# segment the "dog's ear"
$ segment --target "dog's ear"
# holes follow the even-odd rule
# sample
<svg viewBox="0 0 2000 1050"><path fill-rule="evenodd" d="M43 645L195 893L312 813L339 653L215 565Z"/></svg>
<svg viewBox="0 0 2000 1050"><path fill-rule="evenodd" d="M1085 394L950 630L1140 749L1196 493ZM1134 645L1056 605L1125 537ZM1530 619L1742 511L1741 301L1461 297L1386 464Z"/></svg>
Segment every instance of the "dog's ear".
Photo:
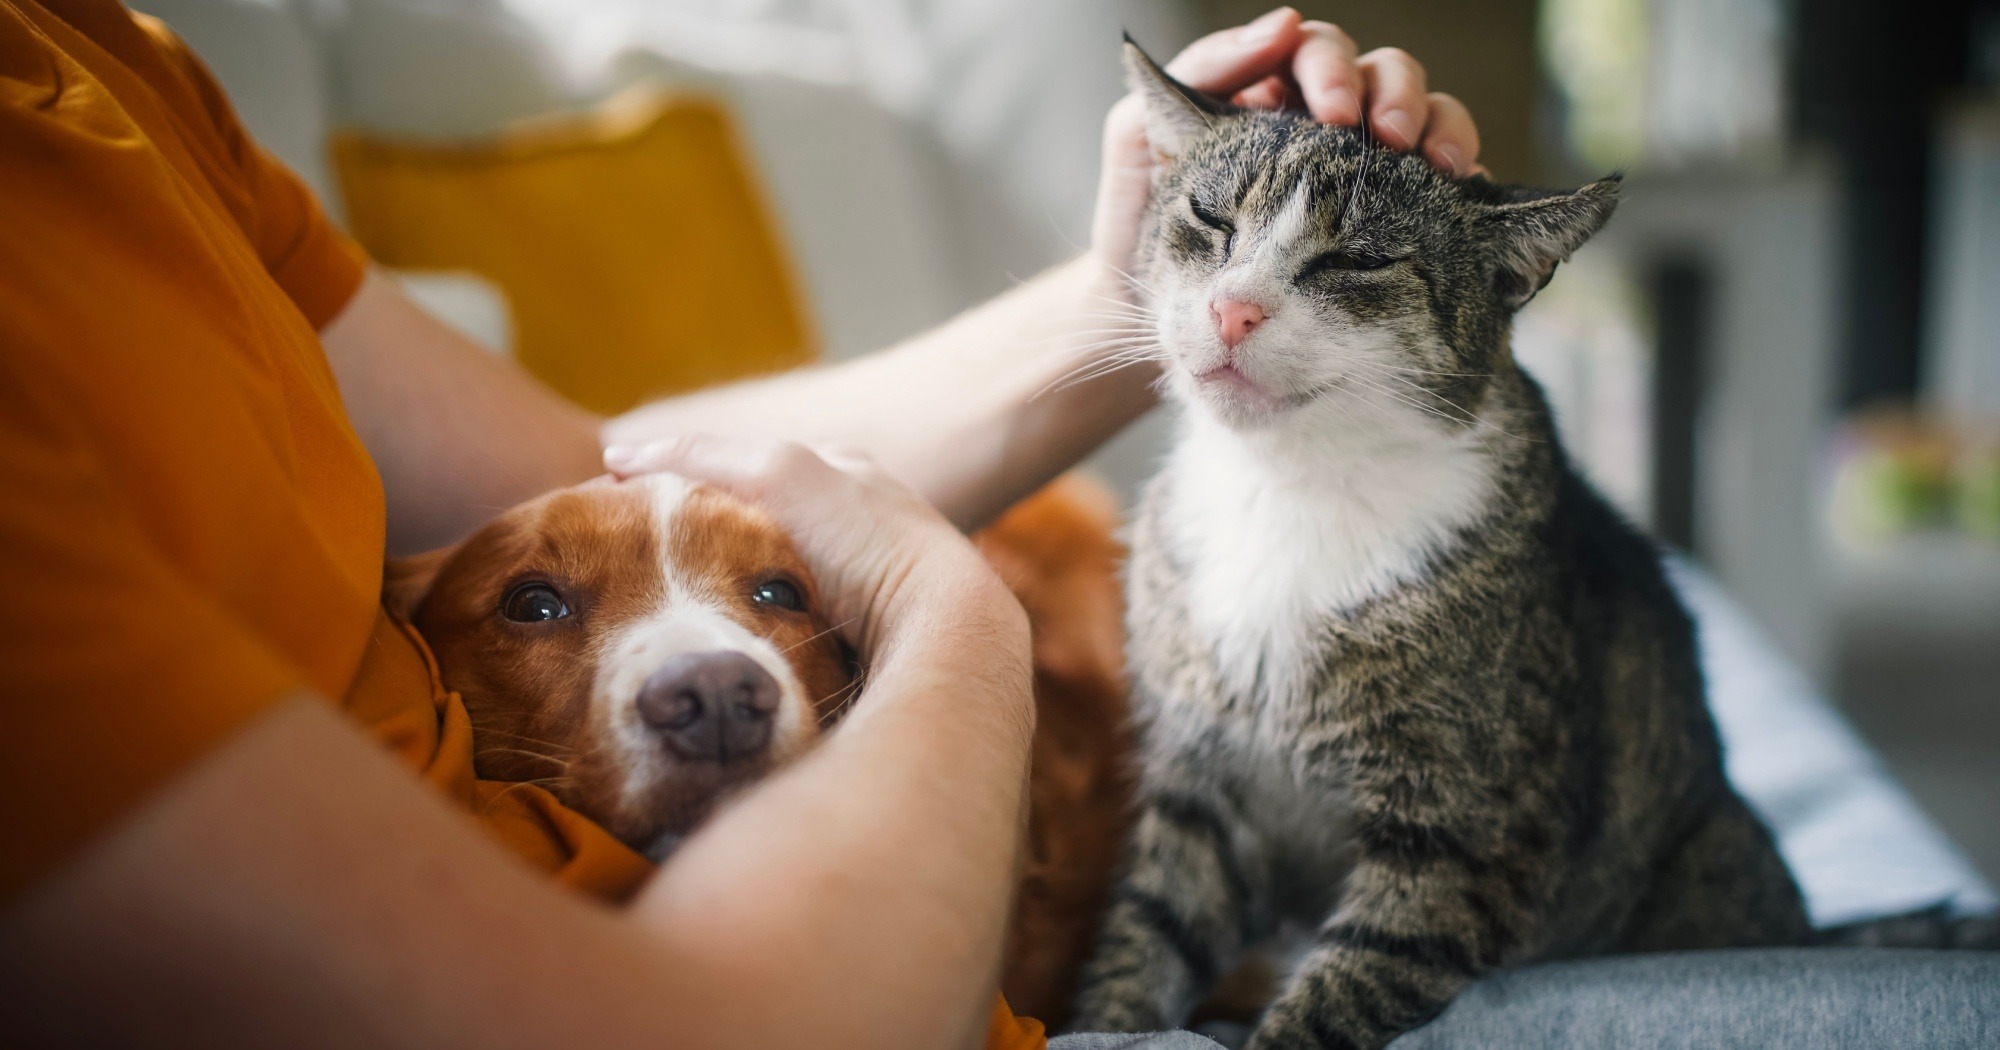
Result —
<svg viewBox="0 0 2000 1050"><path fill-rule="evenodd" d="M458 550L457 544L406 557L386 559L382 592L382 605L393 615L406 621L412 621L438 574Z"/></svg>

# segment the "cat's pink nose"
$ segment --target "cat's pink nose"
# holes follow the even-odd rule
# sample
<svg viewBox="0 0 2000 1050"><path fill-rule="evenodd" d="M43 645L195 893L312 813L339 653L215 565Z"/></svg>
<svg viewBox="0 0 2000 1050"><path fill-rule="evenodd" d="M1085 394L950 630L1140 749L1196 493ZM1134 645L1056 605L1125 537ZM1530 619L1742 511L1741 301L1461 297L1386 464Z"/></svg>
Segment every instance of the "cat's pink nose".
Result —
<svg viewBox="0 0 2000 1050"><path fill-rule="evenodd" d="M1251 334L1266 318L1264 310L1256 304L1240 300L1224 298L1211 301L1211 314L1219 337L1226 348L1233 349Z"/></svg>

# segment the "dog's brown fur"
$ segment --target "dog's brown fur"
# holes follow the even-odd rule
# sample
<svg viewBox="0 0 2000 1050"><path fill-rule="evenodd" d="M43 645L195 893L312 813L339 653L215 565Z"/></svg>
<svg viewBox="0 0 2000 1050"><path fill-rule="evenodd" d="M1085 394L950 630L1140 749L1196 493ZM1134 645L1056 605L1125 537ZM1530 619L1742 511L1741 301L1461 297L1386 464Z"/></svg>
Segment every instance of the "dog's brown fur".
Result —
<svg viewBox="0 0 2000 1050"><path fill-rule="evenodd" d="M1123 667L1123 599L1116 573L1125 553L1113 535L1118 513L1109 495L1093 483L1069 475L1023 502L974 539L1022 603L1033 627L1037 722L1030 789L1031 809L1027 854L1003 972L1003 991L1016 1011L1058 1027L1067 1019L1078 970L1091 947L1127 828L1130 787L1124 764L1131 748Z"/></svg>
<svg viewBox="0 0 2000 1050"><path fill-rule="evenodd" d="M1002 989L1016 1012L1058 1027L1066 1018L1078 971L1093 941L1127 827L1129 735L1123 661L1122 593L1117 576L1124 549L1112 536L1118 517L1112 498L1094 483L1071 475L1031 496L974 539L1028 611L1033 631L1037 720L1030 791L1031 810L1023 871L1003 966ZM391 564L384 602L413 620L434 650L447 685L463 695L477 735L479 773L489 779L527 781L548 778L560 761L563 776L546 782L559 798L637 847L660 830L691 827L743 776L760 776L788 754L726 783L681 779L653 803L675 810L673 814L626 813L616 799L614 772L569 759L592 752L585 663L540 650L492 617L494 581L559 548L562 574L613 607L642 601L618 566L657 564L659 545L615 518L643 511L643 501L623 499L613 486L559 492L509 512L457 548ZM785 616L745 603L731 615L787 652L809 694L834 709L852 693L811 579L786 538L753 509L713 491L699 491L669 540L684 561L718 576L718 590L739 594L753 577L777 570L803 588L808 606L802 615Z"/></svg>

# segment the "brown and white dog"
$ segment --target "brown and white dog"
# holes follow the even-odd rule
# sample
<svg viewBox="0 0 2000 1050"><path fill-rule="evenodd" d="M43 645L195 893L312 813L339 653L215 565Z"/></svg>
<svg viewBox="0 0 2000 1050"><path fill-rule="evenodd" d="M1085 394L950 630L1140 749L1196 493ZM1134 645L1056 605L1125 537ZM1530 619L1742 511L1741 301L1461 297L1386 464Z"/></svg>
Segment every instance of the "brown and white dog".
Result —
<svg viewBox="0 0 2000 1050"><path fill-rule="evenodd" d="M790 539L764 513L724 492L665 474L616 483L603 479L543 496L506 512L456 548L391 564L384 600L416 626L435 653L445 685L461 694L474 726L476 771L485 779L535 783L655 861L663 858L729 794L803 754L834 722L859 685L857 670ZM1126 826L1128 737L1122 663L1122 610L1111 499L1090 483L1068 477L1026 501L976 539L1024 604L1034 629L1038 713L1027 857L1004 968L1003 989L1016 1011L1058 1025L1065 1017L1074 976L1094 936Z"/></svg>
<svg viewBox="0 0 2000 1050"><path fill-rule="evenodd" d="M808 749L851 690L852 670L791 541L762 513L722 492L666 474L619 483L605 479L550 494L507 511L456 548L393 567L388 592L432 647L446 685L461 694L474 726L476 770L486 779L537 783L638 851L660 860L736 786L757 778Z"/></svg>

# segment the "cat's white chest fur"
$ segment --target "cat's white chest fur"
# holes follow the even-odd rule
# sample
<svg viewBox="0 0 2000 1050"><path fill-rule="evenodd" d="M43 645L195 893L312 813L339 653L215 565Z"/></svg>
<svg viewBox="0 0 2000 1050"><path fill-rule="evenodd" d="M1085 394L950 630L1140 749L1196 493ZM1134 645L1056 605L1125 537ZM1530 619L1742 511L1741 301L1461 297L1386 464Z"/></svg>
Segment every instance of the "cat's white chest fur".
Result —
<svg viewBox="0 0 2000 1050"><path fill-rule="evenodd" d="M1321 402L1294 411L1271 428L1249 432L1231 430L1198 410L1189 410L1167 468L1166 538L1189 573L1188 608L1196 634L1211 645L1223 683L1234 691L1280 701L1296 696L1320 660L1319 628L1327 618L1418 579L1432 556L1480 514L1493 488L1490 461L1481 446L1479 428L1449 430L1414 412L1372 404Z"/></svg>

